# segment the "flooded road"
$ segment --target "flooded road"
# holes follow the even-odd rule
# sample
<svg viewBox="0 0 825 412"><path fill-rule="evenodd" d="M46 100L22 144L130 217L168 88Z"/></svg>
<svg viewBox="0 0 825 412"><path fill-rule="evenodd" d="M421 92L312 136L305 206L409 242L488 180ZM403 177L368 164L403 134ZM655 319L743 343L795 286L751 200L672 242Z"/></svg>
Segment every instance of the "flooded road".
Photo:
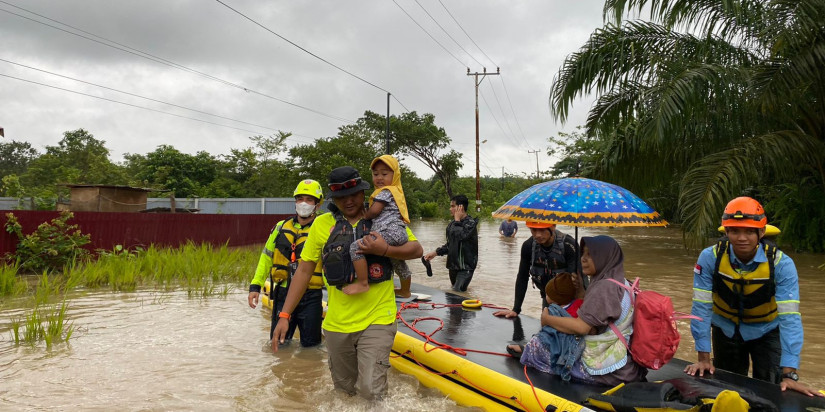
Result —
<svg viewBox="0 0 825 412"><path fill-rule="evenodd" d="M35 347L14 345L9 327L11 320L23 316L22 303L4 300L0 315L0 411L41 410L101 410L154 411L176 410L301 411L364 411L368 410L463 411L474 410L457 406L439 392L419 385L413 378L391 370L389 398L378 405L333 393L323 347L304 350L289 346L273 356L268 346L269 314L247 307L245 285L240 285L227 296L192 300L185 291L168 293L150 290L115 294L107 291L79 292L70 297L68 316L76 329L68 344L58 344L48 350L42 344ZM684 250L678 229L661 228L579 229L579 236L607 234L615 237L625 250L625 266L629 277L642 277L642 287L671 295L677 310L689 311L692 292L692 269L699 252ZM504 306L511 306L521 243L529 237L529 231L521 224L517 239L499 239L496 222L480 223L480 265L466 295ZM825 340L825 273L815 267L825 262L825 256L791 253L799 270L806 341L800 371L801 379L816 389L825 388L825 354L820 343ZM417 221L411 226L427 252L444 243L445 221ZM450 288L443 257L433 261L434 277L428 278L420 262L410 261L414 282L445 290ZM529 289L523 307L523 315L539 316L541 304L537 289ZM688 323L680 323L683 340L677 357L695 359ZM250 262L250 279L255 264ZM573 228L560 228L572 234Z"/></svg>

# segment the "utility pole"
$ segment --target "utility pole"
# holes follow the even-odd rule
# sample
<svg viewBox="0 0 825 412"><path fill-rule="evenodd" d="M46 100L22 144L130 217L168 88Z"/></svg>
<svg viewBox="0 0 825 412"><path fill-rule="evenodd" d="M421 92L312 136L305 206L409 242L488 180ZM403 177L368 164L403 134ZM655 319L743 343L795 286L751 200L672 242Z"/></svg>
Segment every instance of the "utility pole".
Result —
<svg viewBox="0 0 825 412"><path fill-rule="evenodd" d="M474 72L476 73L471 73L469 68L467 68L467 76L474 76L475 92L475 118L476 134L475 138L476 150L476 211L478 214L481 210L480 183L479 152L480 148L479 137L479 116L478 93L478 87L483 80L488 75L500 75L500 68L497 67L497 71L494 73L487 73L485 66L482 73Z"/></svg>
<svg viewBox="0 0 825 412"><path fill-rule="evenodd" d="M385 138L386 142L386 153L384 154L391 154L390 149L390 99L391 95L388 91L387 96L387 105L386 128L386 134Z"/></svg>
<svg viewBox="0 0 825 412"><path fill-rule="evenodd" d="M532 154L536 154L537 181L538 180L540 179L539 162L538 157L539 150L536 150L532 151L528 150L528 153Z"/></svg>

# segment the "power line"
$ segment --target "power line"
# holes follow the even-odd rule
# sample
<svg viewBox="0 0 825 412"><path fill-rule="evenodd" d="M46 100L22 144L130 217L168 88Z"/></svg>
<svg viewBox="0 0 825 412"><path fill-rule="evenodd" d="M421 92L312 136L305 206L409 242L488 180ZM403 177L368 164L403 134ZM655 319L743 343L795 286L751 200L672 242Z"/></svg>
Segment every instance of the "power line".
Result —
<svg viewBox="0 0 825 412"><path fill-rule="evenodd" d="M505 93L516 123L519 130L522 138L528 146L531 146L524 133L522 129L515 110L514 109L506 84L502 75L501 80Z"/></svg>
<svg viewBox="0 0 825 412"><path fill-rule="evenodd" d="M163 101L124 91L105 86L75 78L69 76L63 75L34 67L0 58L0 61L48 74L78 82L127 95L167 105L186 110L219 118L253 126L274 130L278 130L277 128L251 123L244 121L211 113L168 102Z"/></svg>
<svg viewBox="0 0 825 412"><path fill-rule="evenodd" d="M503 106L501 104L494 87L493 88L492 82L487 82L490 86L492 92L497 103L508 130L509 130L511 135L515 138L515 134L512 129L507 118L506 114L505 114Z"/></svg>
<svg viewBox="0 0 825 412"><path fill-rule="evenodd" d="M369 85L386 93L390 93L389 91L368 81L361 77L350 72L312 52L270 29L239 11L233 8L220 0L216 0L217 2L241 16L258 26L278 37L299 49L321 61L355 78Z"/></svg>
<svg viewBox="0 0 825 412"><path fill-rule="evenodd" d="M470 40L481 52L494 66L499 67L481 48L473 39L467 32L463 27L447 8L441 0L438 0L439 2L447 13L464 33Z"/></svg>
<svg viewBox="0 0 825 412"><path fill-rule="evenodd" d="M304 110L339 121L347 123L354 123L354 121L341 117L332 115L257 91L245 86L231 82L171 61L100 36L48 17L4 1L0 0L0 3L6 4L29 13L100 39L100 40L86 36L4 9L0 8L0 10L7 13L87 40L149 60L171 67L207 78L244 91L255 94Z"/></svg>
<svg viewBox="0 0 825 412"><path fill-rule="evenodd" d="M504 129L499 121L495 115L482 91L480 91L480 95L482 99L489 111L496 124L497 124L502 133L502 135L507 136L507 132ZM509 136L510 139L513 140L512 136Z"/></svg>
<svg viewBox="0 0 825 412"><path fill-rule="evenodd" d="M63 91L110 102L132 107L150 111L176 117L214 125L261 135L266 134L259 131L255 131L232 126L186 116L146 107L98 96L46 84L1 73L0 76L38 85Z"/></svg>
<svg viewBox="0 0 825 412"><path fill-rule="evenodd" d="M484 65L480 62L458 43L444 27L439 24L437 20L425 9L418 0L414 0L415 2L446 35L466 54L473 60L481 66L484 67Z"/></svg>
<svg viewBox="0 0 825 412"><path fill-rule="evenodd" d="M492 58L479 46L445 5L442 0L438 0L439 2L447 13L467 37L479 50L493 65L498 66ZM528 146L531 146L527 140L522 129L508 92L506 84L504 80L504 76L500 76L501 81L515 121L520 132L522 138Z"/></svg>
<svg viewBox="0 0 825 412"><path fill-rule="evenodd" d="M466 66L460 59L451 52L436 39L422 26L395 0L392 0L396 5L408 17L437 44L448 54L456 60L456 61L463 66Z"/></svg>

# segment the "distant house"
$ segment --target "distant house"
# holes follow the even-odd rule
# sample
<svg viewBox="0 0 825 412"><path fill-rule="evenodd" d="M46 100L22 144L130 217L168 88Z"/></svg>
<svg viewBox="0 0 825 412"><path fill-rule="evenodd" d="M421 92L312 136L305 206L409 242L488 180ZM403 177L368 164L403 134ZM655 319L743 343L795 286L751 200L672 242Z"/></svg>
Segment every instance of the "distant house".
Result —
<svg viewBox="0 0 825 412"><path fill-rule="evenodd" d="M148 193L158 191L157 189L140 188L128 186L83 184L65 184L70 190L70 200L69 204L61 203L57 205L57 210L65 210L87 212L139 212L146 209Z"/></svg>

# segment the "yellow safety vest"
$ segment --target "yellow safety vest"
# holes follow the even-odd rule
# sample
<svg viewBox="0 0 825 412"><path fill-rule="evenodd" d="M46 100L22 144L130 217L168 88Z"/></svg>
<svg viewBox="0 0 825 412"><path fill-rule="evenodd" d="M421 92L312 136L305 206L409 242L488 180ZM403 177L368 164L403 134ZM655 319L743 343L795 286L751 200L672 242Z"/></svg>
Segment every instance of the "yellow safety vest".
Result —
<svg viewBox="0 0 825 412"><path fill-rule="evenodd" d="M774 262L777 246L767 243L760 244L764 249L768 261L760 264L753 272L735 269L730 265L729 243L726 239L719 242L714 252L717 256L716 265L713 277L713 312L738 324L741 322L748 323L769 322L776 318L778 314L775 292L776 291Z"/></svg>
<svg viewBox="0 0 825 412"><path fill-rule="evenodd" d="M291 262L296 267L303 245L307 238L311 225L311 223L298 229L296 217L281 222L278 229L279 232L274 241L273 262L270 273L274 283L278 284L291 278L292 271L289 267ZM322 277L322 265L320 261L316 264L314 272L309 284L309 289L320 289L324 285Z"/></svg>

